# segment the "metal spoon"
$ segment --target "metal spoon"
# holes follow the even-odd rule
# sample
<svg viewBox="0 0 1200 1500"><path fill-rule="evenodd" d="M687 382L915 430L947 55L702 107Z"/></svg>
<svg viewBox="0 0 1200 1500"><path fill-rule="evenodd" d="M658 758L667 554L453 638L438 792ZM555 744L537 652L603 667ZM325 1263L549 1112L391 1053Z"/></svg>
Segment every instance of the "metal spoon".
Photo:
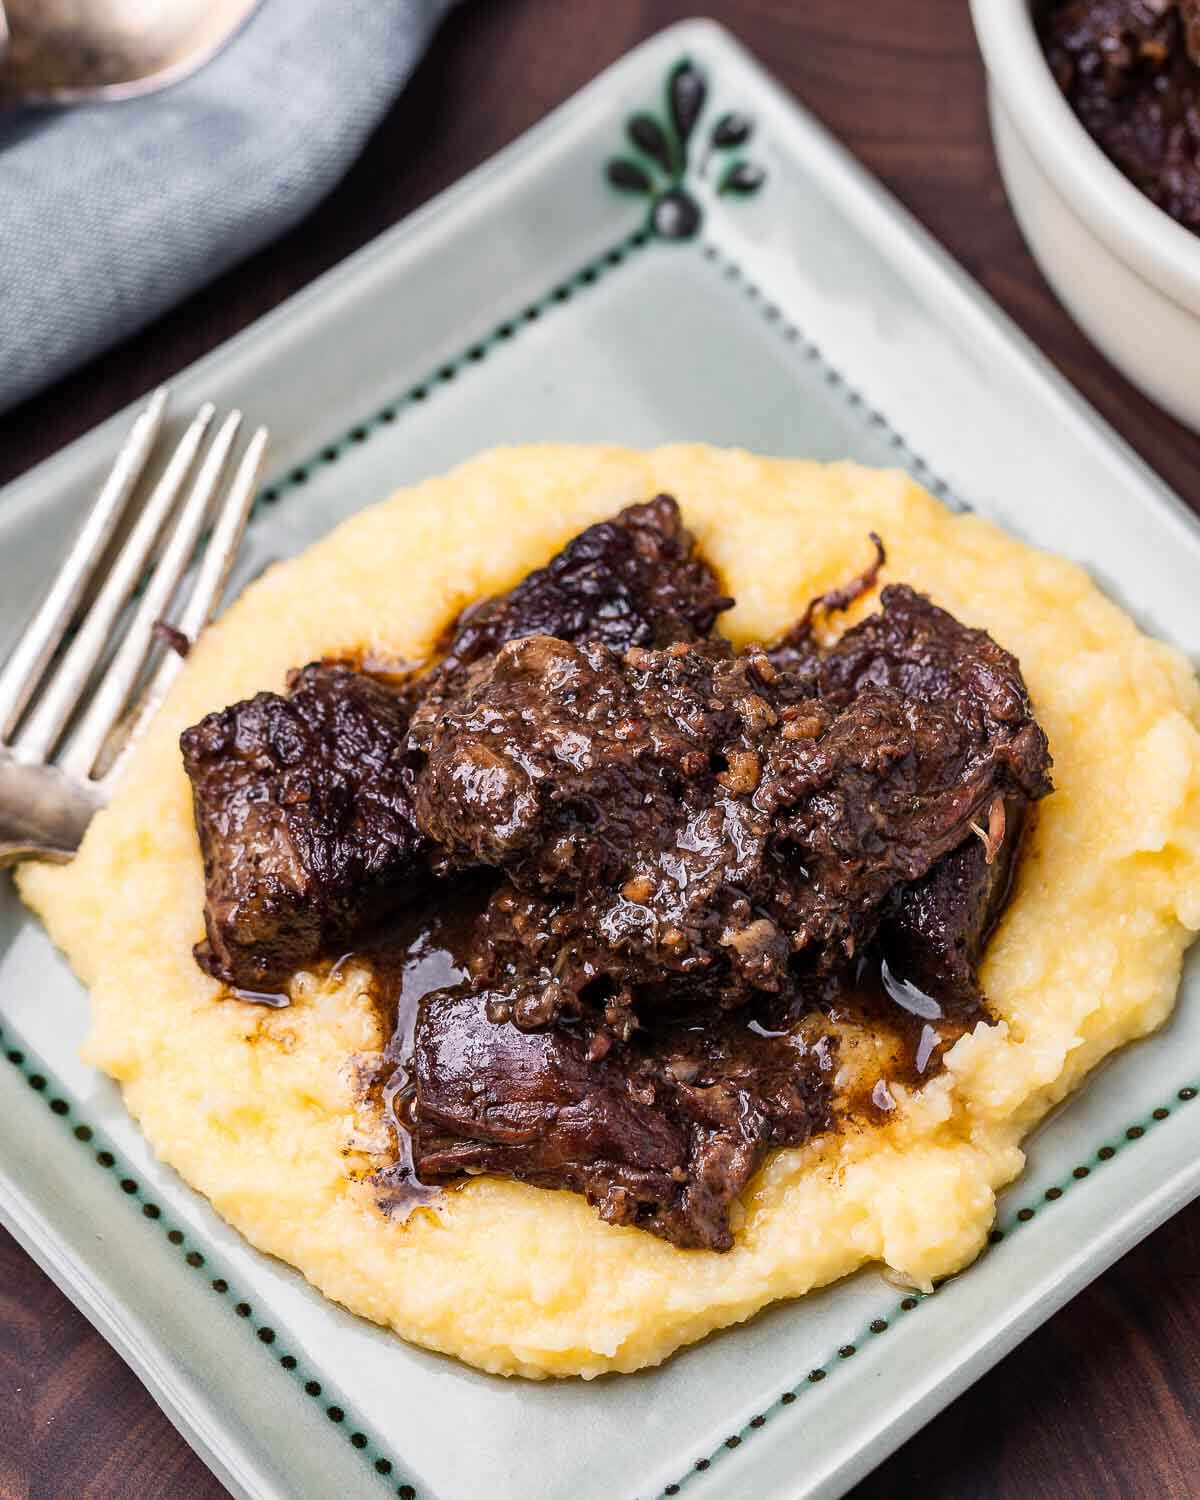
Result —
<svg viewBox="0 0 1200 1500"><path fill-rule="evenodd" d="M117 100L156 90L187 76L212 57L245 22L261 0L0 0L0 110L25 105L56 105Z"/></svg>

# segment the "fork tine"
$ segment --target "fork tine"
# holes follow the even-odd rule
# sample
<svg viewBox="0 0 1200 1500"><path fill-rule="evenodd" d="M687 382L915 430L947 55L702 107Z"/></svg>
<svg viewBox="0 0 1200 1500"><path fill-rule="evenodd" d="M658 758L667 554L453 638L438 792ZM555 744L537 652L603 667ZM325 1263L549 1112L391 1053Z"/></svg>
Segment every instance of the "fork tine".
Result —
<svg viewBox="0 0 1200 1500"><path fill-rule="evenodd" d="M176 627L192 644L206 625L221 597L251 510L270 435L265 427L259 427L251 439L220 509L196 579ZM127 754L163 700L184 661L175 651L168 649L140 699L121 747L97 784L107 789L120 773Z"/></svg>
<svg viewBox="0 0 1200 1500"><path fill-rule="evenodd" d="M168 399L166 387L157 390L146 407L135 420L115 462L58 573L0 675L0 741L14 728L74 613L88 581L108 543L126 503L144 469L162 425Z"/></svg>
<svg viewBox="0 0 1200 1500"><path fill-rule="evenodd" d="M269 435L265 427L259 426L251 438L217 518L194 586L180 617L178 628L192 643L208 622L218 602L239 547L255 494L265 456ZM177 671L181 661L179 656L174 653L167 659Z"/></svg>
<svg viewBox="0 0 1200 1500"><path fill-rule="evenodd" d="M153 644L155 623L166 613L195 549L243 419L236 410L225 419L207 452L187 498L173 526L153 574L143 594L125 636L59 763L68 774L87 780L110 731L116 723Z"/></svg>
<svg viewBox="0 0 1200 1500"><path fill-rule="evenodd" d="M11 745L18 759L37 762L48 757L83 692L100 655L110 641L117 617L140 577L158 535L185 482L202 439L215 411L211 404L205 404L184 434L136 521L109 574L53 677Z"/></svg>

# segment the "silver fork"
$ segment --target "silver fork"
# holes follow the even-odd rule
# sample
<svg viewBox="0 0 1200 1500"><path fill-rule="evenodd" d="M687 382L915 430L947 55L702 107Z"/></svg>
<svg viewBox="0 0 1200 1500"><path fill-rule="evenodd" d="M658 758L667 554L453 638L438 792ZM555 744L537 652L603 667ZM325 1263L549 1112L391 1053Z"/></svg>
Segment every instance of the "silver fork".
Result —
<svg viewBox="0 0 1200 1500"><path fill-rule="evenodd" d="M75 852L94 813L107 802L131 746L161 702L183 659L178 650L157 639L163 634L193 642L217 605L242 537L269 437L262 426L252 436L227 487L223 482L242 422L241 412L229 413L204 452L216 408L205 403L184 433L134 519L126 539L58 662L51 663L80 607L85 590L150 459L165 416L169 393L159 389L137 419L54 581L0 673L0 868L29 857L64 862ZM158 631L211 515L212 527L193 581L170 632ZM95 674L161 534L159 557L105 671ZM163 653L132 705L130 700L157 646Z"/></svg>

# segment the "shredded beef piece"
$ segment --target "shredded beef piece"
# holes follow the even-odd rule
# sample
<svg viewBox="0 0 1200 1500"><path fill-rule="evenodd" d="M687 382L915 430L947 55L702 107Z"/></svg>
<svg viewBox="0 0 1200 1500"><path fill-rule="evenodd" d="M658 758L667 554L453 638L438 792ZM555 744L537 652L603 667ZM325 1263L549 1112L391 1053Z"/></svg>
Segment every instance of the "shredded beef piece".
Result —
<svg viewBox="0 0 1200 1500"><path fill-rule="evenodd" d="M1191 62L1200 67L1200 0L1177 0L1178 11L1183 32L1186 52Z"/></svg>
<svg viewBox="0 0 1200 1500"><path fill-rule="evenodd" d="M826 695L775 706L793 687L758 651L736 657L716 643L623 653L538 636L509 644L462 679L459 691L415 713L410 740L425 762L417 777L416 815L444 870L491 864L543 900L528 911L523 930L538 934L538 963L517 956L489 981L509 994L516 1019L541 1024L575 1008L578 992L603 977L622 1006L669 974L702 979L720 1006L739 1005L755 990L777 990L787 982L791 958L806 950L825 969L847 961L872 937L882 902L898 884L916 881L965 839L998 797L1042 795L1048 757L1012 657L906 588L884 591L883 608L817 663L816 682ZM492 946L511 952L521 932L510 925L505 941Z"/></svg>
<svg viewBox="0 0 1200 1500"><path fill-rule="evenodd" d="M410 743L426 759L417 781L417 816L448 867L488 864L513 870L522 883L570 890L596 881L623 882L637 874L636 853L646 840L675 845L674 831L717 804L728 809L757 783L747 757L774 714L760 694L752 656L736 657L723 641L651 651L636 646L620 656L601 645L574 646L548 635L511 641L467 675L460 691L433 708L423 701L413 718ZM677 847L689 870L678 879L692 883L722 832L719 821Z"/></svg>
<svg viewBox="0 0 1200 1500"><path fill-rule="evenodd" d="M878 944L893 973L935 1000L946 1018L970 1022L987 1014L977 972L986 944L1007 902L1027 814L1027 802L1011 795L1000 803L1005 825L1002 841L989 861L986 842L975 834L938 862L922 880L897 888L879 927Z"/></svg>
<svg viewBox="0 0 1200 1500"><path fill-rule="evenodd" d="M782 691L792 698L815 695L817 691L817 676L824 653L813 632L818 619L847 609L873 588L886 561L886 550L879 536L873 532L869 535L875 550L875 556L869 566L848 582L812 599L801 617L767 653L769 663L783 676Z"/></svg>
<svg viewBox="0 0 1200 1500"><path fill-rule="evenodd" d="M708 636L718 615L732 605L709 567L694 553L694 540L684 527L676 500L661 494L648 502L629 506L612 519L592 525L573 539L544 567L530 573L508 593L467 607L447 632L437 676L449 674L498 650L505 643L525 636L546 635L570 642L595 641L621 652L631 646L664 646L676 641L696 641Z"/></svg>
<svg viewBox="0 0 1200 1500"><path fill-rule="evenodd" d="M637 1225L681 1245L723 1251L732 1247L729 1209L771 1145L798 1144L829 1125L829 1088L819 1061L803 1049L773 1048L747 1029L713 1026L700 1033L680 1028L593 1056L585 1028L556 1028L533 1033L488 1019L484 998L460 989L426 995L418 1015L413 1067L417 1085L413 1127L414 1162L422 1182L439 1182L469 1171L499 1172L533 1184L581 1192L608 1223Z"/></svg>
<svg viewBox="0 0 1200 1500"><path fill-rule="evenodd" d="M817 686L822 698L839 706L849 705L866 687L889 688L924 702L969 704L1005 745L1013 775L1029 797L1041 797L1051 788L1046 772L1049 762L1044 735L1034 719L1028 693L1016 659L982 630L968 627L906 585L888 585L880 595L881 609L844 634L822 657Z"/></svg>
<svg viewBox="0 0 1200 1500"><path fill-rule="evenodd" d="M708 956L701 951L680 955L683 967L657 963L652 953L612 948L602 922L610 914L611 898L602 894L593 902L523 890L506 881L500 884L478 922L467 966L476 991L486 994L488 1016L530 1030L584 1017L605 1027L595 1044L597 1052L611 1036L627 1040L638 1023L633 1007L660 1016L686 1012L705 1023L722 1010L741 1004L751 991L738 983L724 963L706 967ZM782 961L786 959L787 943L776 935L780 963L779 982L758 986L755 992L778 993L783 986Z"/></svg>
<svg viewBox="0 0 1200 1500"><path fill-rule="evenodd" d="M1029 804L1050 792L1050 756L1043 732L1035 719L1018 663L982 630L972 629L906 586L889 586L881 595L882 609L845 634L826 652L813 647L802 671L809 689L828 703L849 707L870 687L898 691L925 704L950 706L959 719L964 713L981 715L980 730L992 741L1005 773L995 796L968 821L969 835L924 878L896 888L880 942L894 970L950 1008L984 1013L975 972L987 940L1007 898ZM998 847L989 850L982 835L994 821L999 797Z"/></svg>
<svg viewBox="0 0 1200 1500"><path fill-rule="evenodd" d="M1190 230L1200 231L1200 3L1196 0L1053 0L1041 8L1039 31L1050 69L1076 115L1100 148L1145 196Z"/></svg>
<svg viewBox="0 0 1200 1500"><path fill-rule="evenodd" d="M293 971L353 936L381 914L423 870L422 839L411 816L410 775L404 762L410 706L405 698L345 665L320 662L291 675L288 697L266 692L208 716L180 737L185 767L192 782L195 814L205 866L207 940L196 947L197 962L215 977L249 992L281 987Z"/></svg>
<svg viewBox="0 0 1200 1500"><path fill-rule="evenodd" d="M890 586L881 595L881 609L815 657L805 676L814 693L811 724L832 710L838 714L828 731L810 738L809 708L803 701L787 710L804 734L783 744L769 763L768 778L778 778L775 800L783 810L779 834L793 846L811 881L807 887L781 887L781 925L810 932L812 941L840 946L849 957L873 932L876 907L892 887L921 880L933 865L989 821L997 799L1014 807L1014 833L1020 829L1016 810L1050 791L1048 746L1033 712L1017 662L982 630L970 629L906 586ZM958 916L965 933L980 925L973 903L962 902Z"/></svg>
<svg viewBox="0 0 1200 1500"><path fill-rule="evenodd" d="M435 845L441 870L487 863L506 870L522 889L571 896L558 918L559 951L552 963L562 977L563 1003L600 972L628 997L630 984L669 975L697 977L719 962L732 991L779 988L789 948L781 933L756 944L745 931L765 924L750 902L771 828L753 804L759 741L775 717L761 693L754 654L735 658L726 643L678 644L659 652L635 647L620 657L601 645L572 646L549 637L535 637L511 643L473 671L459 694L414 715L411 740L427 760L417 779L417 821ZM518 1015L531 1009L530 986L542 983L532 972L520 984Z"/></svg>
<svg viewBox="0 0 1200 1500"><path fill-rule="evenodd" d="M992 802L1013 787L1005 749L964 703L949 707L912 699L891 689L867 689L812 742L785 743L768 759L763 788L775 807L776 844L787 876L764 899L778 927L789 933L794 951L816 949L815 959L825 970L853 957L873 935L880 905L895 886L921 879L938 860L965 840L974 821L987 818Z"/></svg>

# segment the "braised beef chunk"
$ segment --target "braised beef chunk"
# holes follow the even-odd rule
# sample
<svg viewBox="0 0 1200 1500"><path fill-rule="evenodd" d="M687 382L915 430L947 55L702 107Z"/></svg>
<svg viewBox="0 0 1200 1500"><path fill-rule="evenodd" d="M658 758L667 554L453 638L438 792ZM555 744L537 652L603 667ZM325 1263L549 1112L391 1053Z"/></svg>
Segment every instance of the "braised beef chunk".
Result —
<svg viewBox="0 0 1200 1500"><path fill-rule="evenodd" d="M811 740L789 739L770 764L795 808L784 813L780 831L795 847L812 880L803 904L818 900L819 941L850 938L847 954L865 936L857 916L894 885L919 881L937 860L961 844L972 828L991 824L996 803L1022 806L1050 790L1047 740L1035 720L1017 661L982 631L968 628L906 586L884 588L880 610L846 633L816 664L812 713L837 713L829 730ZM789 709L807 724L804 702Z"/></svg>
<svg viewBox="0 0 1200 1500"><path fill-rule="evenodd" d="M480 661L413 718L417 819L444 871L490 865L505 873L476 930L466 987L423 1008L417 1024L415 1163L425 1181L483 1169L584 1193L611 1222L636 1224L683 1246L729 1248L729 1207L771 1146L796 1143L831 1124L827 1079L789 1031L755 1030L757 1006L782 1004L785 1016L823 1010L834 1025L870 974L881 987L870 1005L913 1008L921 1031L910 1061L918 1079L962 1030L987 1015L975 972L1007 894L1027 805L1049 790L1049 756L1014 657L908 588L884 589L880 609L827 649L814 640L815 615L841 609L873 584L883 553L852 583L819 599L778 649L734 655L724 642L677 642L663 650L623 650L540 637L513 642Z"/></svg>
<svg viewBox="0 0 1200 1500"><path fill-rule="evenodd" d="M469 665L521 636L546 635L570 642L597 641L619 652L633 645L660 646L707 637L719 613L732 605L709 568L694 552L693 538L684 527L676 500L661 494L648 502L629 506L612 519L592 525L569 542L545 567L533 571L507 594L469 606L452 626L444 645L443 671Z"/></svg>
<svg viewBox="0 0 1200 1500"><path fill-rule="evenodd" d="M741 1004L752 990L779 990L797 953L828 969L852 958L873 933L881 904L897 884L919 880L1007 795L1038 796L1045 790L1047 754L1012 657L908 590L887 590L883 608L817 664L816 679L826 696L789 702L789 681L760 651L734 656L723 643L677 644L659 652L636 647L619 656L600 645L573 646L545 636L510 643L464 676L457 691L415 713L410 739L425 761L416 781L416 818L446 869L488 864L505 870L518 888L553 897L553 995L570 1011L577 991L603 977L627 1005L657 974L703 979L722 1006ZM559 1013L541 994L540 961L511 992L516 1017ZM549 910L531 922L542 944Z"/></svg>
<svg viewBox="0 0 1200 1500"><path fill-rule="evenodd" d="M282 986L293 971L347 940L375 917L419 871L422 841L411 815L410 778L403 761L410 708L405 698L345 665L320 663L292 674L287 697L267 692L208 716L181 736L184 765L192 782L195 814L205 866L207 941L197 946L197 961L213 976L245 990L262 991Z"/></svg>
<svg viewBox="0 0 1200 1500"><path fill-rule="evenodd" d="M1049 791L1046 739L1036 722L1018 662L983 630L963 626L955 617L906 585L889 585L880 594L880 610L849 631L821 658L817 687L821 697L840 706L849 704L866 688L891 688L919 701L955 704L989 724L1004 743L1013 774L1028 796L1036 798Z"/></svg>
<svg viewBox="0 0 1200 1500"><path fill-rule="evenodd" d="M756 746L775 715L760 694L753 654L735 658L726 643L677 644L659 652L635 647L620 656L600 645L574 646L545 636L510 643L467 676L462 693L414 716L411 741L427 758L416 784L417 819L445 867L495 864L526 889L571 894L575 908L573 943L585 946L624 983L631 977L702 973L722 954L747 984L776 987L787 942L777 943L775 970L761 953L753 961L737 936L758 920L747 896L759 879L770 824L750 800L757 782Z"/></svg>
<svg viewBox="0 0 1200 1500"><path fill-rule="evenodd" d="M1001 803L997 817L1003 819L1000 841L993 846L976 833L938 862L922 880L897 888L880 923L877 943L893 974L935 999L946 1016L964 1021L982 1018L986 1005L976 976L987 942L1008 900L1028 810L1024 799L1010 796Z"/></svg>
<svg viewBox="0 0 1200 1500"><path fill-rule="evenodd" d="M490 973L492 985L508 994L519 1020L574 1007L578 991L600 979L616 996L609 1007L632 1004L632 985L641 984L646 996L671 977L706 983L720 1003L739 1003L746 989L777 989L783 981L789 944L752 904L767 854L770 823L750 799L757 782L757 744L775 716L761 694L755 653L735 658L726 643L677 644L662 652L633 648L620 657L601 646L576 647L542 637L512 643L474 672L460 697L443 704L435 717L418 710L411 737L428 758L417 780L418 821L449 866L488 863L506 870L529 900L518 924L500 915L512 941L491 944L512 954L511 973ZM548 989L525 939L552 947L543 960L557 977Z"/></svg>
<svg viewBox="0 0 1200 1500"><path fill-rule="evenodd" d="M585 1028L560 1027L533 1033L489 1019L485 997L460 988L425 997L418 1015L413 1063L417 1103L413 1128L414 1162L422 1182L446 1181L464 1172L496 1172L538 1185L581 1192L609 1223L638 1225L683 1246L723 1251L731 1248L730 1207L771 1145L799 1144L829 1125L829 1092L824 1072L803 1050L768 1049L764 1039L744 1028L675 1029L593 1056Z"/></svg>
<svg viewBox="0 0 1200 1500"><path fill-rule="evenodd" d="M775 808L776 842L784 875L766 902L776 923L790 934L793 951L807 950L824 970L853 958L873 935L881 904L896 885L921 879L940 858L960 845L978 819L987 820L992 803L1016 787L1006 760L1006 745L962 705L927 704L890 690L867 689L810 742L783 743L768 759L763 785Z"/></svg>
<svg viewBox="0 0 1200 1500"><path fill-rule="evenodd" d="M853 705L871 686L897 690L924 703L950 706L958 720L972 715L986 725L1005 772L991 801L970 819L971 837L937 863L925 878L896 888L880 940L893 970L952 1009L982 1011L983 1001L975 975L986 941L1007 899L1028 805L1050 791L1048 745L1033 712L1018 662L984 631L968 627L906 586L890 586L881 593L881 610L844 635L819 659L811 681L824 702Z"/></svg>
<svg viewBox="0 0 1200 1500"><path fill-rule="evenodd" d="M414 1053L417 1106L414 1115L414 1162L422 1182L442 1181L468 1170L500 1170L528 1181L586 1192L591 1202L603 1204L618 1222L624 1222L623 1206L674 1198L686 1176L687 1134L656 1107L653 1096L639 1098L634 1082L618 1064L589 1060L585 1039L562 1028L532 1033L489 1020L482 996L450 989L426 998L418 1014Z"/></svg>
<svg viewBox="0 0 1200 1500"><path fill-rule="evenodd" d="M468 969L477 990L488 993L488 1013L494 1020L510 1020L521 1029L538 1029L556 1022L586 1017L606 1027L596 1047L607 1037L627 1039L638 1024L634 1003L644 1018L688 1013L707 1021L722 1010L742 1004L753 990L739 985L725 962L714 963L702 948L667 956L668 962L657 964L651 951L609 945L603 920L617 904L604 892L592 900L521 890L507 881L499 885L478 924ZM779 982L758 992L779 993Z"/></svg>
<svg viewBox="0 0 1200 1500"><path fill-rule="evenodd" d="M844 709L867 706L874 688L902 693L907 699L949 710L957 726L988 741L1001 764L995 794L968 822L972 836L937 863L925 878L894 886L880 942L894 969L922 989L944 997L950 1006L983 1011L975 971L986 940L1007 896L1027 804L1048 793L1050 759L1045 737L1035 720L1018 663L983 631L969 628L906 586L883 589L880 609L825 650L812 639L812 610L768 655L787 678L791 690ZM875 579L870 570L847 588L816 603L840 608ZM836 831L825 807L820 818L822 834ZM903 858L903 839L890 852ZM989 849L989 827L995 835L996 849Z"/></svg>

